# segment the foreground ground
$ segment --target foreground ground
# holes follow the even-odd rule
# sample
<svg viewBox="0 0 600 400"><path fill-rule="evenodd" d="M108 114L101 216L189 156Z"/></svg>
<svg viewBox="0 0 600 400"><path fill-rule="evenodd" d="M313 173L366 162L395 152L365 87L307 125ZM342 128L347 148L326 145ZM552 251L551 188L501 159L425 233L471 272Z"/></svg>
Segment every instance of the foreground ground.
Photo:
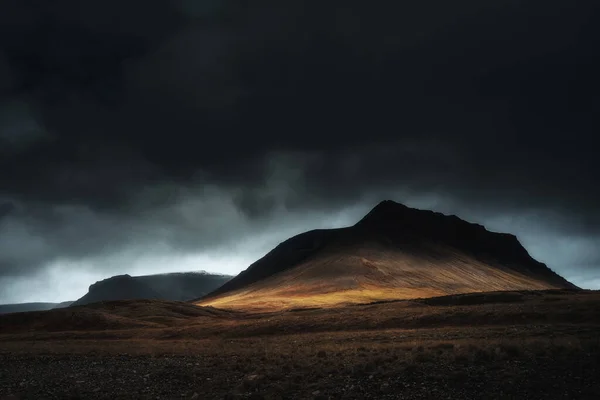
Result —
<svg viewBox="0 0 600 400"><path fill-rule="evenodd" d="M31 313L0 317L0 397L43 399L218 399L222 398L357 399L491 399L514 398L547 399L598 399L600 393L600 293L532 292L457 296L419 301L396 302L322 310L303 310L264 314L248 314L193 308L181 303L141 302L119 302L59 312Z"/></svg>

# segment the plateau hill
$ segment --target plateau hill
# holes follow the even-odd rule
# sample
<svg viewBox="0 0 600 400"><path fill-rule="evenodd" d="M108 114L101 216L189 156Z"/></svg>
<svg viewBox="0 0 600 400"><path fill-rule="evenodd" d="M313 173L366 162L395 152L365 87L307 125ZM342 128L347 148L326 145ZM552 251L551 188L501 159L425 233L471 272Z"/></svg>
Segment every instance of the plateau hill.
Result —
<svg viewBox="0 0 600 400"><path fill-rule="evenodd" d="M188 272L184 273L172 273L141 276L119 275L97 282L91 285L87 294L73 303L74 306L103 301L142 299L156 299L174 301L185 301L200 297L216 289L229 280L232 276L204 273L206 272Z"/></svg>

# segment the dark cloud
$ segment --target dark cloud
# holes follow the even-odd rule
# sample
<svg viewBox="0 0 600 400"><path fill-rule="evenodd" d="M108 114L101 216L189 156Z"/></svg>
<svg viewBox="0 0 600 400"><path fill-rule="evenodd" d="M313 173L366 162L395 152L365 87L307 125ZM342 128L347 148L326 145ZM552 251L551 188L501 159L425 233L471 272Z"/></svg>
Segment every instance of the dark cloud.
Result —
<svg viewBox="0 0 600 400"><path fill-rule="evenodd" d="M0 219L10 214L15 208L14 204L13 204L10 202L6 202L4 203L0 202Z"/></svg>
<svg viewBox="0 0 600 400"><path fill-rule="evenodd" d="M177 1L64 1L13 0L4 2L0 20L0 200L17 208L1 207L0 275L25 275L41 270L49 260L86 258L163 243L169 251L188 251L226 246L259 231L298 222L297 214L307 218L395 196L484 221L503 219L502 228L520 225L507 217L529 215L528 235L550 229L555 240L586 238L585 249L593 247L600 223L600 191L595 183L600 173L595 144L600 108L599 52L600 26L593 1L457 1L391 2L377 5L356 1L307 2ZM14 243L31 243L26 253Z"/></svg>
<svg viewBox="0 0 600 400"><path fill-rule="evenodd" d="M3 53L0 53L0 94L3 95L10 93L13 87L14 81L13 75L10 67Z"/></svg>

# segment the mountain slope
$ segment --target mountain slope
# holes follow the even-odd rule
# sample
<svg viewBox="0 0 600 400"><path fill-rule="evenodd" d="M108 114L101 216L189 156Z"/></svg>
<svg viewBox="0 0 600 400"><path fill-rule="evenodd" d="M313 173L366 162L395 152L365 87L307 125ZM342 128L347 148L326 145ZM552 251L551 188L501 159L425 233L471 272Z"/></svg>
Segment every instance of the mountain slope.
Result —
<svg viewBox="0 0 600 400"><path fill-rule="evenodd" d="M534 290L576 287L530 256L514 235L489 232L483 226L466 222L456 217L433 212L413 209L391 201L383 201L354 226L340 229L310 231L294 237L282 243L239 275L195 304L220 307L268 309L321 306L382 300L427 297L474 292L509 290Z"/></svg>

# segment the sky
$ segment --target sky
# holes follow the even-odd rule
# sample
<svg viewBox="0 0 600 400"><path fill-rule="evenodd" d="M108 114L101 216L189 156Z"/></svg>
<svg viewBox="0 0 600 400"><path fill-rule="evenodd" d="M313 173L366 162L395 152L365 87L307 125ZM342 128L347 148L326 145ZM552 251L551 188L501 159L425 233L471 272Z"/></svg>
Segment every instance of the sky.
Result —
<svg viewBox="0 0 600 400"><path fill-rule="evenodd" d="M0 303L73 300L85 294L89 285L110 275L201 270L235 275L287 237L307 230L352 225L383 198L454 215L494 230L516 234L531 255L580 287L600 289L600 173L595 134L600 131L600 52L600 20L594 1L468 0L425 0L417 2L311 1L172 0L80 1L3 0L0 15Z"/></svg>

